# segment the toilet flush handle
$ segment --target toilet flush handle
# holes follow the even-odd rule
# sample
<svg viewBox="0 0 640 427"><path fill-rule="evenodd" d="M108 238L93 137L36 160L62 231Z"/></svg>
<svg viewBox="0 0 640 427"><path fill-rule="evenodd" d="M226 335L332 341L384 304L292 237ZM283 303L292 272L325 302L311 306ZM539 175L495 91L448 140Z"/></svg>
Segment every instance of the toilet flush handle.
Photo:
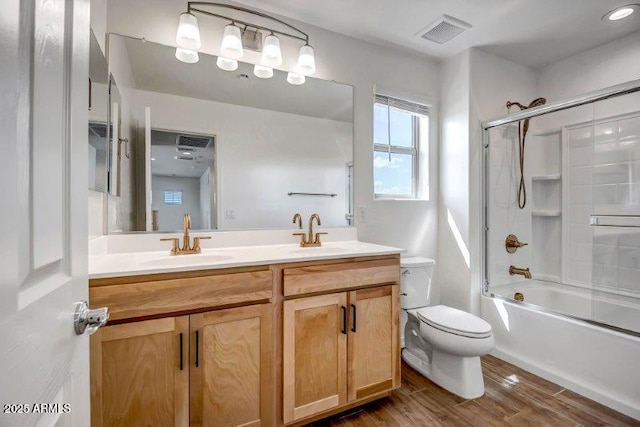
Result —
<svg viewBox="0 0 640 427"><path fill-rule="evenodd" d="M408 270L404 270L402 273L403 276L408 275L410 275L410 270L406 269Z"/></svg>

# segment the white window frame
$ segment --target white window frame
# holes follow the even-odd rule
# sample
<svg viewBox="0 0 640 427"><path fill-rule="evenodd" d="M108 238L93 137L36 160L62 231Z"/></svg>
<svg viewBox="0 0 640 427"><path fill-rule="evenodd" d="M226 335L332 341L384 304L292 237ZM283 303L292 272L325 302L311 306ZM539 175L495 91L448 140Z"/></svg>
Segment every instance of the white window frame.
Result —
<svg viewBox="0 0 640 427"><path fill-rule="evenodd" d="M374 110L377 103L388 108L393 108L411 113L412 117L412 137L413 147L391 145L391 137L388 144L373 143L374 158L376 152L411 155L412 159L411 194L376 193L374 188L374 199L378 200L391 199L404 199L408 200L419 199L420 155L420 142L421 138L420 131L420 116L426 117L430 120L430 112L427 106L409 101L376 94L374 98ZM426 135L428 144L428 139L429 135Z"/></svg>

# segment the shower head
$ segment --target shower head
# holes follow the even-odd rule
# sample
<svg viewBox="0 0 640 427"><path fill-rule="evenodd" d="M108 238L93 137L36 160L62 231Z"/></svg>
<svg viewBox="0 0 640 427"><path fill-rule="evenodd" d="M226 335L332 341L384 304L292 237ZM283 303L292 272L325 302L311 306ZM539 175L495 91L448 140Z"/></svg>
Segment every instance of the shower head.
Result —
<svg viewBox="0 0 640 427"><path fill-rule="evenodd" d="M525 106L519 102L515 102L507 101L506 104L507 109L509 109L514 105L518 106L521 110L523 110L535 107L546 104L546 99L542 97L540 97L535 99L527 106Z"/></svg>
<svg viewBox="0 0 640 427"><path fill-rule="evenodd" d="M546 104L546 99L542 97L534 99L530 104L529 104L527 108L531 108L539 106Z"/></svg>

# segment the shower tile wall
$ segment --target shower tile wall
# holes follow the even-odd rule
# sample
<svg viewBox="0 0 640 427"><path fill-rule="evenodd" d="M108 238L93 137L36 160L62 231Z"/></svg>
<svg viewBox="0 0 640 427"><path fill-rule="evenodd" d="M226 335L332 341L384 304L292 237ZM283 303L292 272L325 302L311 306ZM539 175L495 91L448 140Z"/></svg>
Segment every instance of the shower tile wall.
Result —
<svg viewBox="0 0 640 427"><path fill-rule="evenodd" d="M601 215L640 215L640 113L615 119L599 121L595 124L573 129L568 133L569 155L568 170L569 180L569 258L566 275L568 280L587 285L591 282L595 290L613 290L625 294L640 294L640 233L637 229L614 227L589 227L589 217L591 213Z"/></svg>

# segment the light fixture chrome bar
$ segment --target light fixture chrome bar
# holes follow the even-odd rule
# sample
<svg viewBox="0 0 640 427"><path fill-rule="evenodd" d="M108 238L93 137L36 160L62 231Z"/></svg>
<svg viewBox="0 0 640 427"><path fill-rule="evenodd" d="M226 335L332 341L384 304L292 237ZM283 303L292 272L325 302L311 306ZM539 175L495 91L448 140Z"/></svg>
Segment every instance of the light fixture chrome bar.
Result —
<svg viewBox="0 0 640 427"><path fill-rule="evenodd" d="M587 93L576 98L554 102L522 111L517 113L507 115L491 120L482 122L482 128L485 130L506 124L520 121L529 118L564 110L575 107L610 98L640 91L640 79L630 81L612 86L607 88Z"/></svg>
<svg viewBox="0 0 640 427"><path fill-rule="evenodd" d="M289 192L288 195L291 196L295 195L312 196L320 196L335 197L338 195L335 193L316 193L298 192Z"/></svg>
<svg viewBox="0 0 640 427"><path fill-rule="evenodd" d="M264 13L241 7L218 3L206 2L188 2L188 13L197 12L206 15L226 20L243 25L246 28L253 28L292 38L297 39L309 44L309 38L308 34L293 26L281 20ZM238 11L274 21L300 34L298 35L288 33L268 27L258 25L209 11L198 8L193 6L204 6L224 8Z"/></svg>

